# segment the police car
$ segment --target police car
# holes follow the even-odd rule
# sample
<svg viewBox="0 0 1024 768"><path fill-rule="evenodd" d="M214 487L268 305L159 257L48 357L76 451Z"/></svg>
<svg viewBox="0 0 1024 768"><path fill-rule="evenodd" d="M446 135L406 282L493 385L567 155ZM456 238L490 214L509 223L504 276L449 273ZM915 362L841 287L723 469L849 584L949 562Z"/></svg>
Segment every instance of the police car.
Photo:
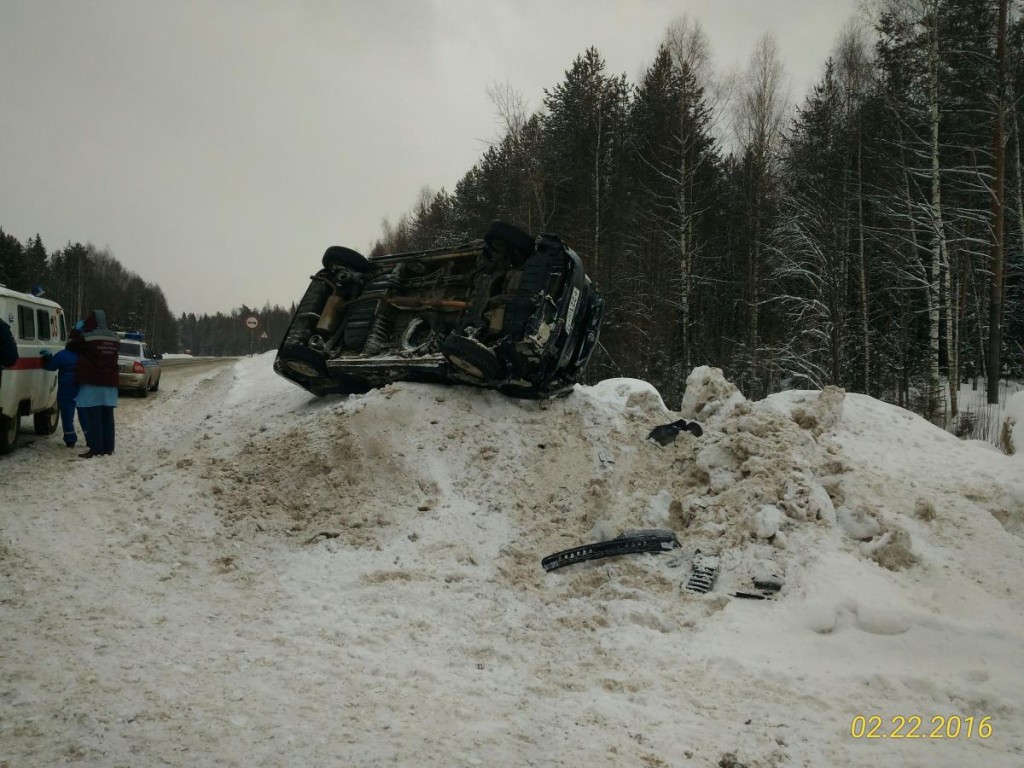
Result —
<svg viewBox="0 0 1024 768"><path fill-rule="evenodd" d="M141 332L117 332L120 339L118 364L119 368L119 388L133 391L141 397L147 397L150 391L158 392L162 370L160 362L163 355L154 354L146 342Z"/></svg>
<svg viewBox="0 0 1024 768"><path fill-rule="evenodd" d="M67 339L67 329L64 313L59 304L36 295L17 292L0 285L0 315L9 325L18 349L19 360L11 367L0 370L0 454L11 452L16 444L23 417L32 416L35 434L51 435L58 427L59 415L57 404L57 372L44 370L40 351L56 352L63 348Z"/></svg>

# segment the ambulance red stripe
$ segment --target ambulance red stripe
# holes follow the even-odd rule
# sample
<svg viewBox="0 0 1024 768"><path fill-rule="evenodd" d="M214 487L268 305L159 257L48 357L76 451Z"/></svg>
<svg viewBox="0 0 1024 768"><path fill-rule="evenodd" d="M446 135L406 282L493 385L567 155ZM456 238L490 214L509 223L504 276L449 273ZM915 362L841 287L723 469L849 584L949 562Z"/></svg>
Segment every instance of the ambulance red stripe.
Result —
<svg viewBox="0 0 1024 768"><path fill-rule="evenodd" d="M6 368L6 370L24 370L41 369L43 366L43 362L41 357L20 357L13 366Z"/></svg>

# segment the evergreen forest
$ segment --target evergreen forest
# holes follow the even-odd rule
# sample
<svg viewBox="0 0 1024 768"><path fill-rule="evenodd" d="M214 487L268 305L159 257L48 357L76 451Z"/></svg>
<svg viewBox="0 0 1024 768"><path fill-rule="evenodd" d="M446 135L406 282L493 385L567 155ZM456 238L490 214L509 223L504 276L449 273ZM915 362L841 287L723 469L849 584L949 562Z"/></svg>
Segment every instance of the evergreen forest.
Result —
<svg viewBox="0 0 1024 768"><path fill-rule="evenodd" d="M670 407L677 408L688 371L701 364L719 367L753 399L784 388L838 386L903 405L937 421L957 415L957 381L1024 377L1024 162L1020 145L1024 124L1024 28L1019 4L1008 0L873 0L839 32L817 83L793 103L784 63L770 34L760 38L744 70L728 78L713 70L710 44L698 21L683 17L671 25L636 82L610 71L596 47L577 54L534 111L511 83L488 89L500 126L499 135L450 190L424 187L407 211L385 222L370 255L436 247L479 238L493 220L509 221L535 233L554 232L578 252L607 303L600 347L588 370L589 381L620 375L654 383ZM38 236L23 243L0 230L0 282L21 291L38 282L76 318L89 306L105 306L115 328L144 330L157 351L229 356L277 347L294 307L240 307L221 315L172 314L159 287L124 269L111 254L77 242L48 254ZM258 338L243 325L250 312L262 320Z"/></svg>
<svg viewBox="0 0 1024 768"><path fill-rule="evenodd" d="M671 408L678 405L687 374L697 364L718 366L753 399L783 388L842 387L904 405L937 420L957 413L956 381L985 375L994 365L1004 376L1024 376L1024 204L1020 140L1024 89L1024 28L1015 5L1002 0L881 0L870 8L871 21L851 21L839 34L819 80L799 104L789 107L785 69L772 36L761 37L744 72L728 80L712 72L710 45L698 22L683 17L671 26L638 83L610 72L594 47L578 55L535 112L510 84L489 91L503 130L451 192L423 190L409 211L384 226L374 252L404 251L478 237L493 219L507 220L531 231L556 232L579 253L607 302L601 349L587 372L592 379L626 375L653 382Z"/></svg>

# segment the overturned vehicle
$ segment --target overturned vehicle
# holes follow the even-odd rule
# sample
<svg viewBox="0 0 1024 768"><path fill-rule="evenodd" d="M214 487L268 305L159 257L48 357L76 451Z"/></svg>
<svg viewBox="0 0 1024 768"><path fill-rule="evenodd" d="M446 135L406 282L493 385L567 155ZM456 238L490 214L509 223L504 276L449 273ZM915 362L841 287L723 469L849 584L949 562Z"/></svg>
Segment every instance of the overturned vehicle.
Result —
<svg viewBox="0 0 1024 768"><path fill-rule="evenodd" d="M459 383L495 389L513 397L544 398L566 393L580 378L597 344L604 302L586 274L579 256L556 236L543 234L536 238L505 222L494 222L482 239L452 247L367 258L348 248L333 246L324 253L322 264L298 306L275 359L274 371L316 395L360 393L396 381Z"/></svg>

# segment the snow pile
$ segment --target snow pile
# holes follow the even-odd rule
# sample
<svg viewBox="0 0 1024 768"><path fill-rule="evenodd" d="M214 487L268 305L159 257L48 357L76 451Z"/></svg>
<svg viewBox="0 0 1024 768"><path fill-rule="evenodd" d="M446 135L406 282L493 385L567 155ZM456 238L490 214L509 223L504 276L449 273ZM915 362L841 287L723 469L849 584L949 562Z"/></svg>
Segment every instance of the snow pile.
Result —
<svg viewBox="0 0 1024 768"><path fill-rule="evenodd" d="M701 420L717 415L726 416L746 400L736 386L723 377L721 369L702 366L695 369L687 379L686 385L680 411L684 418Z"/></svg>
<svg viewBox="0 0 1024 768"><path fill-rule="evenodd" d="M1006 409L1001 428L1000 442L1004 450L1010 454L1024 454L1024 390L1010 396L1006 402Z"/></svg>
<svg viewBox="0 0 1024 768"><path fill-rule="evenodd" d="M217 507L237 532L272 529L332 538L335 545L381 546L434 517L488 515L487 530L516 542L497 562L524 583L536 586L544 576L536 567L539 557L551 551L645 527L670 527L690 550L726 550L758 571L784 572L790 559L804 554L780 554L791 536L819 535L838 521L831 493L841 495L843 467L834 444L816 439L842 410L842 391L803 394L786 414L772 403L749 403L716 369L699 369L687 381L693 415L702 415L706 435L699 439L685 433L667 450L642 440L652 426L674 418L649 383L619 378L578 389L573 397L548 404L510 400L494 393L408 384L336 401L273 435L254 434L236 461L213 463ZM258 386L242 378L228 396L227 403L242 402ZM854 538L870 540L883 533L881 525L863 522ZM874 521L867 510L844 510L844 521L858 517ZM896 546L886 541L876 545L885 552Z"/></svg>
<svg viewBox="0 0 1024 768"><path fill-rule="evenodd" d="M611 379L551 402L518 401L480 390L403 383L350 398L314 398L272 374L270 354L226 366L168 369L159 396L119 407L119 444L134 449L107 462L108 484L89 462L72 464L23 509L3 512L5 595L0 610L6 684L0 704L0 763L51 764L69 756L89 764L294 765L623 765L776 768L791 765L1019 765L1024 751L1024 677L1018 656L1024 640L1024 477L1022 459L960 441L904 410L836 389L786 392L752 403L711 367L692 372L679 413L668 410L651 384L633 379ZM931 732L933 716L990 717L993 736L889 743L850 737L854 718L920 717ZM650 526L671 528L682 543L677 551L586 562L545 573L540 558L562 549ZM12 482L36 486L33 468L60 448L41 441L3 460ZM652 427L682 418L701 420L703 437L684 432L664 447L646 439ZM685 589L692 562L718 561L717 581L706 595ZM754 582L782 585L777 594L761 594Z"/></svg>

